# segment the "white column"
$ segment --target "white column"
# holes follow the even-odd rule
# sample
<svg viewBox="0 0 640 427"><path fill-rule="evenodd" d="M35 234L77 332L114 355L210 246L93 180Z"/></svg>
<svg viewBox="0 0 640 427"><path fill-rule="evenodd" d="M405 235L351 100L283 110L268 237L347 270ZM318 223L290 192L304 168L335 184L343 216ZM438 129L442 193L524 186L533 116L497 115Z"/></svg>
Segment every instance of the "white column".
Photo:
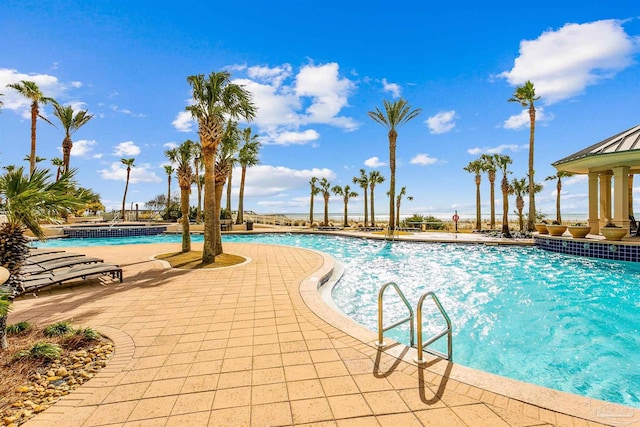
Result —
<svg viewBox="0 0 640 427"><path fill-rule="evenodd" d="M614 180L614 213L613 222L617 225L626 229L629 230L629 207L628 205L629 201L628 195L629 185L629 179L628 179L630 167L626 166L613 168Z"/></svg>
<svg viewBox="0 0 640 427"><path fill-rule="evenodd" d="M601 228L606 224L606 221L612 220L611 209L611 182L612 172L604 172L599 175L600 183L600 192L599 196L600 208L600 217L599 224Z"/></svg>
<svg viewBox="0 0 640 427"><path fill-rule="evenodd" d="M588 201L589 205L588 210L588 224L591 228L591 234L598 234L599 232L598 201L598 173L594 172L588 172Z"/></svg>

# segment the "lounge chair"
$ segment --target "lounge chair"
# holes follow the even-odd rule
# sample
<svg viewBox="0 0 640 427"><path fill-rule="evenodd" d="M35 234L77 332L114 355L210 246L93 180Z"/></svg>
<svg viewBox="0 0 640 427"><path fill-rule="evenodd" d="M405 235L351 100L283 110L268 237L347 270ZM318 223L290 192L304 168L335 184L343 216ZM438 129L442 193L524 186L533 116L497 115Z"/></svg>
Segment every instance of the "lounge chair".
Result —
<svg viewBox="0 0 640 427"><path fill-rule="evenodd" d="M33 292L45 287L58 284L75 279L86 279L92 276L98 276L109 275L113 280L117 279L121 282L123 281L122 270L119 266L112 264L101 263L97 264L89 264L71 267L63 270L59 270L53 273L34 274L26 277L23 283L23 286L26 292Z"/></svg>
<svg viewBox="0 0 640 427"><path fill-rule="evenodd" d="M630 235L636 236L636 237L640 236L640 228L638 223L635 219L633 215L629 215L630 225Z"/></svg>
<svg viewBox="0 0 640 427"><path fill-rule="evenodd" d="M45 262L67 258L78 257L83 256L82 254L69 252L63 252L48 253L46 254L30 256L25 260L25 264L37 264Z"/></svg>
<svg viewBox="0 0 640 427"><path fill-rule="evenodd" d="M40 274L62 268L69 267L76 265L97 263L101 263L104 261L98 258L85 256L80 256L76 257L72 257L59 259L37 263L27 264L21 270L21 274Z"/></svg>
<svg viewBox="0 0 640 427"><path fill-rule="evenodd" d="M62 249L52 248L30 248L29 251L30 256L41 255L53 253L55 253L66 252Z"/></svg>

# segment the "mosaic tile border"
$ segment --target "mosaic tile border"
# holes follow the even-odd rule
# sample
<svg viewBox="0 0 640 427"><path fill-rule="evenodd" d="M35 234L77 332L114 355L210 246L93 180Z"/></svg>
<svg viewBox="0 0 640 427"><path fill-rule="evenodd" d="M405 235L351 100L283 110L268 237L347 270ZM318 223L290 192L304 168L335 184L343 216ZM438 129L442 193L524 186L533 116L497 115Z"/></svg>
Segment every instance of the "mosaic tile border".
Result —
<svg viewBox="0 0 640 427"><path fill-rule="evenodd" d="M640 245L635 244L631 245L623 242L614 242L590 241L587 239L579 239L579 240L559 238L557 239L534 236L534 245L545 250L572 255L622 261L636 262L640 262Z"/></svg>
<svg viewBox="0 0 640 427"><path fill-rule="evenodd" d="M167 226L155 226L151 227L109 227L91 228L87 227L69 228L64 228L64 235L70 238L113 238L122 237L147 236L160 234L166 231Z"/></svg>

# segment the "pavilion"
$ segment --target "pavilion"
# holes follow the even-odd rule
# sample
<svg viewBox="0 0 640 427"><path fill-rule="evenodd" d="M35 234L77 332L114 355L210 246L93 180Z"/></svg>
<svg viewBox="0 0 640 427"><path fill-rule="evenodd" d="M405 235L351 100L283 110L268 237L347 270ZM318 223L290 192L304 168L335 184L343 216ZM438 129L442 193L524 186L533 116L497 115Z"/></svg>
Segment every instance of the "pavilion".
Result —
<svg viewBox="0 0 640 427"><path fill-rule="evenodd" d="M618 226L629 229L630 202L632 204L633 174L640 173L640 124L557 161L551 164L559 171L588 175L588 224L591 228L591 234L598 234L608 220ZM613 180L613 196L612 193L612 176Z"/></svg>

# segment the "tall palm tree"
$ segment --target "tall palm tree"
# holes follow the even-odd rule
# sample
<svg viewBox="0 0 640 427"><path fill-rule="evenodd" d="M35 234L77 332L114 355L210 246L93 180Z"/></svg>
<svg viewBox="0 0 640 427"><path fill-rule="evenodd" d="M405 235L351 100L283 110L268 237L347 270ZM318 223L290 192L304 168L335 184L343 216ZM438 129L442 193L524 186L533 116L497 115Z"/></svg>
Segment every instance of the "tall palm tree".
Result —
<svg viewBox="0 0 640 427"><path fill-rule="evenodd" d="M401 202L402 198L406 195L406 188L404 185L396 197L396 217L398 220L398 225L400 222L400 212ZM408 201L412 201L413 200L413 196L408 196L406 197Z"/></svg>
<svg viewBox="0 0 640 427"><path fill-rule="evenodd" d="M56 222L61 212L71 213L85 205L88 200L85 193L82 189L73 190L76 185L74 178L76 170L71 170L61 175L60 179L53 181L48 170L42 169L35 169L33 173L26 174L23 167L19 167L7 172L0 177L0 198L3 202L3 208L7 221L0 226L0 265L9 270L10 276L5 285L9 286L12 293L11 298L24 292L20 275L20 270L28 255L28 241L23 232L28 229L38 238L45 239L44 231L40 224L44 222ZM0 348L7 348L5 335L6 317L0 313Z"/></svg>
<svg viewBox="0 0 640 427"><path fill-rule="evenodd" d="M50 160L53 166L57 168L56 177L56 181L59 180L61 174L63 170L64 164L63 160L59 158L56 157Z"/></svg>
<svg viewBox="0 0 640 427"><path fill-rule="evenodd" d="M364 199L364 223L366 227L368 220L368 204L367 195L369 187L369 177L364 169L360 169L360 176L353 177L353 183L359 185L363 189Z"/></svg>
<svg viewBox="0 0 640 427"><path fill-rule="evenodd" d="M561 171L557 171L556 174L546 177L544 181L549 181L556 180L556 188L557 192L556 201L556 221L561 224L562 220L561 219L560 198L562 187L562 178L567 178L573 176L574 174L570 172Z"/></svg>
<svg viewBox="0 0 640 427"><path fill-rule="evenodd" d="M374 193L375 186L384 182L385 178L379 171L370 171L369 176L370 199L371 209L370 208L371 214L371 227L375 227Z"/></svg>
<svg viewBox="0 0 640 427"><path fill-rule="evenodd" d="M330 196L331 183L327 179L323 177L319 183L320 192L322 193L324 201L324 220L323 225L327 227L329 223L328 216L328 207Z"/></svg>
<svg viewBox="0 0 640 427"><path fill-rule="evenodd" d="M463 168L466 171L475 175L476 193L476 230L482 230L481 211L480 185L481 183L481 175L485 168L484 163L479 159L470 162L467 166Z"/></svg>
<svg viewBox="0 0 640 427"><path fill-rule="evenodd" d="M484 172L486 172L490 185L490 229L495 229L495 190L496 172L498 167L495 155L482 154L480 158L484 165Z"/></svg>
<svg viewBox="0 0 640 427"><path fill-rule="evenodd" d="M508 196L510 192L510 187L507 175L509 174L508 167L512 163L512 159L507 155L494 154L494 162L497 167L503 174L501 185L503 200L502 233L504 237L510 238L511 236L509 229L508 218Z"/></svg>
<svg viewBox="0 0 640 427"><path fill-rule="evenodd" d="M219 223L219 216L215 201L215 172L214 174L216 152L224 134L224 124L228 117L232 119L241 118L250 121L255 115L256 108L251 100L251 94L241 86L231 83L229 72L212 72L206 79L203 74L188 76L187 80L192 90L193 104L186 107L198 124L198 132L201 143L205 174L204 199L205 222L204 226L203 263L210 263L215 261L215 243L220 234L220 230L216 225L216 216Z"/></svg>
<svg viewBox="0 0 640 427"><path fill-rule="evenodd" d="M176 172L181 195L180 199L181 204L182 245L182 252L186 253L191 251L190 227L189 218L189 198L191 191L191 186L193 179L192 159L193 153L192 142L188 139L178 147L165 152L166 157L173 163L176 164Z"/></svg>
<svg viewBox="0 0 640 427"><path fill-rule="evenodd" d="M236 222L236 224L241 224L244 222L243 213L244 209L243 204L246 175L247 168L255 166L259 164L259 159L258 155L262 144L258 140L257 134L252 134L252 129L249 127L243 130L242 135L243 144L238 153L238 162L241 167L241 179L239 192L238 211Z"/></svg>
<svg viewBox="0 0 640 427"><path fill-rule="evenodd" d="M514 178L511 183L510 188L510 193L516 195L516 206L519 223L519 229L521 232L524 228L523 212L524 206L524 202L523 195L528 191L528 186L526 178Z"/></svg>
<svg viewBox="0 0 640 427"><path fill-rule="evenodd" d="M37 155L33 162L36 163L36 164L48 159L38 156ZM26 155L23 160L28 162L31 163L32 159L30 155Z"/></svg>
<svg viewBox="0 0 640 427"><path fill-rule="evenodd" d="M194 179L195 184L196 183L197 192L196 223L199 224L202 222L202 191L204 184L204 177L199 173L203 166L203 161L201 144L190 140L193 151Z"/></svg>
<svg viewBox="0 0 640 427"><path fill-rule="evenodd" d="M312 177L309 182L311 188L310 193L310 213L309 217L310 225L311 227L313 224L314 200L314 196L319 194L321 190L320 188L315 185L319 182L319 181L317 177Z"/></svg>
<svg viewBox="0 0 640 427"><path fill-rule="evenodd" d="M171 179L172 175L175 170L173 165L164 165L164 169L167 176L167 182L168 186L167 195L166 218L169 219L169 215L171 204L170 202L171 198ZM176 160L172 160L168 153L177 149L175 149L165 151L165 156L169 157L173 163Z"/></svg>
<svg viewBox="0 0 640 427"><path fill-rule="evenodd" d="M134 158L122 158L120 163L124 164L127 168L127 172L126 183L123 197L122 206L122 219L125 220L125 209L126 199L130 177L131 168L135 166L134 164L135 160Z"/></svg>
<svg viewBox="0 0 640 427"><path fill-rule="evenodd" d="M214 180L215 184L215 200L216 206L221 206L223 188L229 175L229 171L236 162L236 154L238 150L239 140L239 131L236 122L230 121L225 126L225 131L222 139L217 151L216 159ZM221 228L220 217L221 209L217 209L217 214L214 223L218 231L215 238L214 250L215 256L223 253L221 237Z"/></svg>
<svg viewBox="0 0 640 427"><path fill-rule="evenodd" d="M58 118L65 134L62 144L64 171L68 171L70 162L70 155L73 145L71 138L71 136L93 118L93 115L89 114L87 110L79 110L74 114L73 108L70 106L62 106L54 100L52 103L54 110L53 114ZM50 121L43 117L45 121L55 127L57 127Z"/></svg>
<svg viewBox="0 0 640 427"><path fill-rule="evenodd" d="M535 101L539 100L540 96L536 97L534 85L531 81L527 81L524 85L517 87L514 93L508 102L518 102L524 107L528 107L530 122L529 152L528 169L529 191L528 189L529 199L529 213L527 223L527 227L528 231L533 231L536 213L535 207L534 152L534 144L535 124L536 116Z"/></svg>
<svg viewBox="0 0 640 427"><path fill-rule="evenodd" d="M348 228L348 203L349 199L359 196L357 192L351 191L350 185L346 185L343 187L336 185L330 190L335 194L340 196L343 198L344 206L344 213L343 226Z"/></svg>
<svg viewBox="0 0 640 427"><path fill-rule="evenodd" d="M9 84L6 86L17 91L18 93L31 101L31 135L30 166L30 173L33 173L36 167L36 123L39 116L39 110L40 106L54 101L53 98L45 97L35 82L23 80L17 83Z"/></svg>
<svg viewBox="0 0 640 427"><path fill-rule="evenodd" d="M421 108L413 109L405 99L401 98L395 101L383 100L384 113L377 107L372 111L368 112L368 116L388 130L389 148L390 178L389 203L389 225L390 229L394 229L395 225L394 211L395 189L396 156L396 143L398 134L396 129L416 117L421 113Z"/></svg>

